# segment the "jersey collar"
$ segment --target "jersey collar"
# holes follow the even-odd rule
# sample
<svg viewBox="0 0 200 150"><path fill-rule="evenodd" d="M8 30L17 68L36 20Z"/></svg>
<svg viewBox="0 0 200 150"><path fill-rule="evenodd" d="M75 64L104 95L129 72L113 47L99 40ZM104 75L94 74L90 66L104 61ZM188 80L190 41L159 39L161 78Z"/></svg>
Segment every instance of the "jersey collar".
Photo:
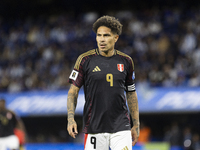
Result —
<svg viewBox="0 0 200 150"><path fill-rule="evenodd" d="M97 47L95 50L98 56L99 55L100 55L99 49ZM114 55L116 55L116 50L114 48Z"/></svg>

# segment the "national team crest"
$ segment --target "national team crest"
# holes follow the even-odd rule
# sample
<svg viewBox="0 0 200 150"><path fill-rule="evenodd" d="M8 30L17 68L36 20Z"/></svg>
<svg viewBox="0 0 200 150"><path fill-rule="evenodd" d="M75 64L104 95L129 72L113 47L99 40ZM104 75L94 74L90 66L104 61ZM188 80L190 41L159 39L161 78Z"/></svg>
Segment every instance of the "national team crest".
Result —
<svg viewBox="0 0 200 150"><path fill-rule="evenodd" d="M124 64L117 64L117 69L121 72L125 71L124 70Z"/></svg>

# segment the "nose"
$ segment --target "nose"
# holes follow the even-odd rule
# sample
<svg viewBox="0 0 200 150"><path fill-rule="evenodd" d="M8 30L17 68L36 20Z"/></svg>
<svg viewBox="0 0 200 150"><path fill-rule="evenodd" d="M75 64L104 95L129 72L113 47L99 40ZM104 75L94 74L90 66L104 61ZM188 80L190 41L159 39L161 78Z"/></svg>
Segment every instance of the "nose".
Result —
<svg viewBox="0 0 200 150"><path fill-rule="evenodd" d="M105 40L104 36L101 36L100 39L100 41L105 41Z"/></svg>

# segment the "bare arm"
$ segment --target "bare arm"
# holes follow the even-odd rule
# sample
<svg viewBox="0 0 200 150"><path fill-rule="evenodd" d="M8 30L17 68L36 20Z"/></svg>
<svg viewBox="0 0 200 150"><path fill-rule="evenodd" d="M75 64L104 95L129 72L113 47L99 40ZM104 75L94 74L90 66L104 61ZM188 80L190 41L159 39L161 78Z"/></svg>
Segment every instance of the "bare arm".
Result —
<svg viewBox="0 0 200 150"><path fill-rule="evenodd" d="M77 103L78 94L79 90L79 88L73 85L72 84L68 92L67 104L68 118L68 124L67 128L69 135L73 137L74 139L75 137L78 133L77 129L77 125L74 119L75 111Z"/></svg>
<svg viewBox="0 0 200 150"><path fill-rule="evenodd" d="M128 92L126 93L128 106L129 108L130 113L132 118L133 124L133 126L131 130L133 142L132 143L133 147L136 144L139 136L139 129L140 131L139 124L139 114L138 103L137 94L134 90L134 92Z"/></svg>

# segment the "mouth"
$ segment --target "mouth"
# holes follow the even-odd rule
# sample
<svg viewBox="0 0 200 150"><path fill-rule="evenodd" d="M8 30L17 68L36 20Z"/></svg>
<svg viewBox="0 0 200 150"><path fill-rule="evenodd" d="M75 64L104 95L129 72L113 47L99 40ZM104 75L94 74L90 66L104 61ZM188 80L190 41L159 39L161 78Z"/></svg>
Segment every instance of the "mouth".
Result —
<svg viewBox="0 0 200 150"><path fill-rule="evenodd" d="M105 48L106 46L106 44L100 44L100 48Z"/></svg>

